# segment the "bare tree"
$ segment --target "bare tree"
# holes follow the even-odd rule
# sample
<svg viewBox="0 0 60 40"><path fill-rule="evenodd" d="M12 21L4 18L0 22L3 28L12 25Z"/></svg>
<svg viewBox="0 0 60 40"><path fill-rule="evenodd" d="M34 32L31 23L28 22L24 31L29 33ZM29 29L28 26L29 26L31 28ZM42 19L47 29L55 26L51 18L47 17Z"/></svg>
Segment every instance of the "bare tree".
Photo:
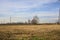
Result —
<svg viewBox="0 0 60 40"><path fill-rule="evenodd" d="M39 18L36 16L34 16L31 22L33 24L38 24L39 22Z"/></svg>
<svg viewBox="0 0 60 40"><path fill-rule="evenodd" d="M29 18L28 23L29 25L31 22Z"/></svg>

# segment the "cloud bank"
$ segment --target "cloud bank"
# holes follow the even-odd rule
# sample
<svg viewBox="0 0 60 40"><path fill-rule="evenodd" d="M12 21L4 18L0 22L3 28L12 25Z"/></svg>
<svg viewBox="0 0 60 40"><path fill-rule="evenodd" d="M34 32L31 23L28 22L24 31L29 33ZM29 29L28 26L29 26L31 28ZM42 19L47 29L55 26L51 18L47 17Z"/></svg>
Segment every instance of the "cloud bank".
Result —
<svg viewBox="0 0 60 40"><path fill-rule="evenodd" d="M14 17L24 17L22 18L27 17L29 18L32 17L36 15L40 17L38 18L41 18L43 20L42 18L46 18L49 19L47 18L52 18L56 17L57 19L58 15L58 10L60 6L59 5L60 2L57 0L0 0L0 17L11 17L9 16ZM45 20L46 19L44 19L44 20Z"/></svg>

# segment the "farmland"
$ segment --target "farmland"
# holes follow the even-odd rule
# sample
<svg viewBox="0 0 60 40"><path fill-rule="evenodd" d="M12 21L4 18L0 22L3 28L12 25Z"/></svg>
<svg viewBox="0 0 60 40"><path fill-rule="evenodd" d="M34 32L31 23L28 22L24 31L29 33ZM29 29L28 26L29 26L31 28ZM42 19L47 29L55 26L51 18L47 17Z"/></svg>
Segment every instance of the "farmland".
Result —
<svg viewBox="0 0 60 40"><path fill-rule="evenodd" d="M60 40L60 25L0 25L0 40Z"/></svg>

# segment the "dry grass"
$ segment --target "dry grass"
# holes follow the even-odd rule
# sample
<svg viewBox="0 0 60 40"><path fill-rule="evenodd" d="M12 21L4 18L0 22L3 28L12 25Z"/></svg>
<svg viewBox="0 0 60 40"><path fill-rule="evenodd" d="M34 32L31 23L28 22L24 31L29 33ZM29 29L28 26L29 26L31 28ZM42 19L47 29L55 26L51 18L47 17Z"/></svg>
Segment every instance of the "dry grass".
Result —
<svg viewBox="0 0 60 40"><path fill-rule="evenodd" d="M6 40L12 39L13 40L13 39L16 40L60 40L60 25L0 25L0 35L1 36L1 34L4 35L4 34L7 35L8 33L8 36L4 39L3 37L5 36L2 36L2 38L0 37L0 39L2 40L2 39ZM10 37L7 39L7 38L9 35Z"/></svg>

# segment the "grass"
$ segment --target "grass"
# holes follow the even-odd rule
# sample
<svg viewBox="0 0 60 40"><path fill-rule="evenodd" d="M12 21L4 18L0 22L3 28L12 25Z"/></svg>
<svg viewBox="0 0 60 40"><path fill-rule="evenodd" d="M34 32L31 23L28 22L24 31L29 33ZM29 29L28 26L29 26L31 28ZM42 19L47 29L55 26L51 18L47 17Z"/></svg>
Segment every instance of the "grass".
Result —
<svg viewBox="0 0 60 40"><path fill-rule="evenodd" d="M0 25L0 40L60 40L60 25Z"/></svg>

